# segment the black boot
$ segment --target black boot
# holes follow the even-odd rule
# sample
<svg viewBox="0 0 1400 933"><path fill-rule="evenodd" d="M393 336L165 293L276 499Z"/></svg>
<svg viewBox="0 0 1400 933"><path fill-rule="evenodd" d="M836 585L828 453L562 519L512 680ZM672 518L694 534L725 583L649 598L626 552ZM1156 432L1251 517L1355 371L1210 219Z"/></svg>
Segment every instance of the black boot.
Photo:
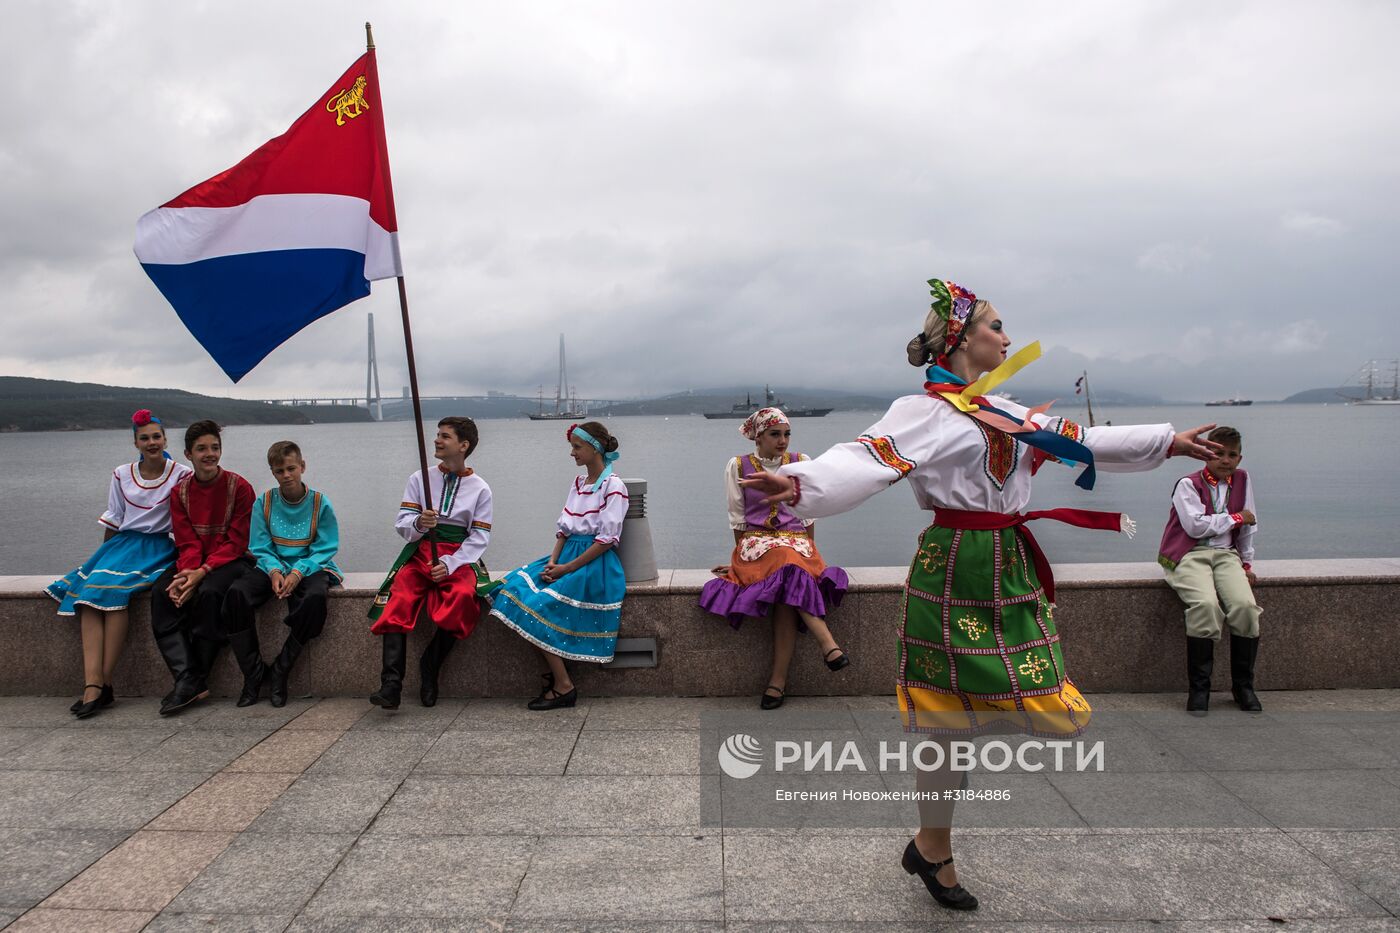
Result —
<svg viewBox="0 0 1400 933"><path fill-rule="evenodd" d="M272 706L278 708L284 707L288 700L288 680L291 670L305 645L289 633L278 656L270 669L271 673L270 701Z"/></svg>
<svg viewBox="0 0 1400 933"><path fill-rule="evenodd" d="M241 692L236 704L239 708L253 705L258 701L262 685L268 671L261 657L256 628L250 628L243 631L230 634L229 639L230 645L244 678Z"/></svg>
<svg viewBox="0 0 1400 933"><path fill-rule="evenodd" d="M397 709L400 704L403 677L405 672L407 634L400 632L391 632L383 635L383 668L381 676L381 685L378 691L370 696L370 702L387 710Z"/></svg>
<svg viewBox="0 0 1400 933"><path fill-rule="evenodd" d="M204 677L195 671L190 643L184 632L177 630L156 637L156 643L175 681L174 689L162 700L159 711L160 715L170 715L197 701L207 697L208 692Z"/></svg>
<svg viewBox="0 0 1400 933"><path fill-rule="evenodd" d="M1262 706L1253 688L1254 668L1257 657L1259 639L1244 637L1232 634L1230 639L1231 657L1232 694L1241 711L1256 712L1262 711Z"/></svg>
<svg viewBox="0 0 1400 933"><path fill-rule="evenodd" d="M1208 711L1213 667L1213 656L1214 640L1207 638L1199 638L1187 636L1187 662L1189 691L1186 709L1194 714L1203 716Z"/></svg>
<svg viewBox="0 0 1400 933"><path fill-rule="evenodd" d="M450 633L439 628L425 650L420 660L420 700L423 707L434 707L439 695L439 675L444 661L455 645L458 639Z"/></svg>

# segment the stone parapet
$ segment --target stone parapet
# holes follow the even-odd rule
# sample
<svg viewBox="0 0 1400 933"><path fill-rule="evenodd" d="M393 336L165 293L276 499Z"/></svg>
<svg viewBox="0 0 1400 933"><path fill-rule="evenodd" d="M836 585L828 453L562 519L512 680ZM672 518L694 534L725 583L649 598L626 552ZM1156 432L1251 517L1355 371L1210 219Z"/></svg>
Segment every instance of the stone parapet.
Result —
<svg viewBox="0 0 1400 933"><path fill-rule="evenodd" d="M1262 640L1257 675L1259 689L1400 688L1400 558L1396 559L1259 561ZM1152 692L1185 689L1182 607L1155 564L1056 565L1058 624L1071 677L1086 692ZM622 616L621 637L657 639L657 667L612 669L573 663L581 693L591 696L704 696L757 695L766 683L772 641L767 622L754 619L737 630L699 610L695 600L709 573L702 570L661 570L655 583L629 586ZM893 692L904 568L848 568L853 588L828 621L854 663L840 673L828 673L812 640L800 638L789 681L790 695L869 695ZM0 577L0 695L75 695L81 684L81 656L76 620L57 617L42 589L52 577ZM345 588L333 591L325 633L308 646L290 684L293 695L366 696L378 685L380 642L369 634L365 611L381 577L376 574L348 574ZM489 616L450 657L441 681L445 696L523 696L537 693L543 664L531 647ZM150 636L148 598L135 600L128 647L114 680L122 695L163 695L170 679ZM279 605L269 604L258 616L264 656L274 655L285 634ZM222 653L211 686L216 694L236 694L240 679L231 656ZM1215 688L1228 689L1228 649L1223 643L1217 655ZM405 697L417 695L417 667L409 663ZM422 631L413 634L409 648L415 658L427 640Z"/></svg>

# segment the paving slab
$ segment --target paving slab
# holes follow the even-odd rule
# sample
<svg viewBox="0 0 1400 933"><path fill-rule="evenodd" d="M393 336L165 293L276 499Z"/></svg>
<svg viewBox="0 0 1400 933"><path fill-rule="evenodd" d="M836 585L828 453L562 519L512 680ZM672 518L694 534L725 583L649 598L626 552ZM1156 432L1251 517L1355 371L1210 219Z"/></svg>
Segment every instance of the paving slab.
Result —
<svg viewBox="0 0 1400 933"><path fill-rule="evenodd" d="M146 825L211 777L208 773L190 772L153 773L149 772L89 773L90 782L86 788L61 804L52 806L46 816L48 825L57 828L137 830Z"/></svg>
<svg viewBox="0 0 1400 933"><path fill-rule="evenodd" d="M163 832L146 831L137 833L88 868L43 902L43 908L60 908L159 912L234 840L233 833Z"/></svg>
<svg viewBox="0 0 1400 933"><path fill-rule="evenodd" d="M398 778L379 778L347 774L327 774L314 773L301 775L247 828L250 833L359 833L365 830L380 811L399 785Z"/></svg>
<svg viewBox="0 0 1400 933"><path fill-rule="evenodd" d="M540 730L513 732L497 731L452 731L443 733L414 769L416 774L551 775L563 775L574 751L578 733L572 730Z"/></svg>
<svg viewBox="0 0 1400 933"><path fill-rule="evenodd" d="M756 709L754 701L743 697L616 697L595 699L590 704L584 731L597 730L615 731L622 730L695 730L699 728L702 715L706 713L736 711L749 712Z"/></svg>
<svg viewBox="0 0 1400 933"><path fill-rule="evenodd" d="M34 906L120 843L128 835L122 831L99 830L82 830L18 829L0 833L0 908L28 908Z"/></svg>
<svg viewBox="0 0 1400 933"><path fill-rule="evenodd" d="M366 699L355 697L333 697L315 701L299 715L290 721L284 728L295 730L305 729L342 731L348 728L374 708Z"/></svg>
<svg viewBox="0 0 1400 933"><path fill-rule="evenodd" d="M592 706L585 700L575 707L548 711L532 711L526 708L526 700L510 698L470 699L451 725L448 731L552 731L556 730L578 732L582 727Z"/></svg>
<svg viewBox="0 0 1400 933"><path fill-rule="evenodd" d="M454 918L500 916L507 912L529 864L534 841L531 837L396 836L389 833L363 837L333 872L304 911L306 917L345 916L393 918L407 917Z"/></svg>
<svg viewBox="0 0 1400 933"><path fill-rule="evenodd" d="M702 773L719 774L718 763L709 757L702 763L700 759L700 738L694 730L639 731L635 730L594 730L585 728L569 761L567 773L571 775L697 775Z"/></svg>
<svg viewBox="0 0 1400 933"><path fill-rule="evenodd" d="M0 767L24 770L58 770L81 771L118 770L138 756L150 752L178 730L172 729L113 729L102 730L55 729L43 737L24 746L0 761Z"/></svg>
<svg viewBox="0 0 1400 933"><path fill-rule="evenodd" d="M686 776L640 777L549 777L413 775L406 780L372 826L370 833L431 834L683 834L699 828L699 778Z"/></svg>
<svg viewBox="0 0 1400 933"><path fill-rule="evenodd" d="M68 708L77 696L76 692L71 698L65 699L58 697L0 696L0 721L9 727L42 728L55 728L75 722Z"/></svg>
<svg viewBox="0 0 1400 933"><path fill-rule="evenodd" d="M315 773L361 774L380 777L404 777L412 771L437 738L436 734L417 731L367 731L347 731L337 742L324 752L307 771Z"/></svg>
<svg viewBox="0 0 1400 933"><path fill-rule="evenodd" d="M166 910L160 914L144 929L143 933L283 933L292 921L292 916L270 916L196 913L185 913Z"/></svg>
<svg viewBox="0 0 1400 933"><path fill-rule="evenodd" d="M511 913L512 920L567 921L615 920L642 921L722 921L724 917L722 840L716 835L702 838L678 837L581 837L544 839L537 846Z"/></svg>
<svg viewBox="0 0 1400 933"><path fill-rule="evenodd" d="M278 773L236 773L226 772L215 775L172 807L151 824L150 828L156 830L226 831L241 832L277 798L293 781L294 775Z"/></svg>
<svg viewBox="0 0 1400 933"><path fill-rule="evenodd" d="M7 757L22 747L42 738L52 730L48 727L2 727L0 731L0 767Z"/></svg>
<svg viewBox="0 0 1400 933"><path fill-rule="evenodd" d="M292 699L282 708L274 708L266 701L247 707L238 707L229 698L216 698L206 701L211 710L199 721L204 728L249 729L269 734L308 711L317 701L307 699Z"/></svg>
<svg viewBox="0 0 1400 933"><path fill-rule="evenodd" d="M1304 831L1289 834L1292 839L1342 877L1351 882L1391 913L1400 914L1400 830L1338 832Z"/></svg>
<svg viewBox="0 0 1400 933"><path fill-rule="evenodd" d="M279 916L295 915L315 893L354 842L352 834L264 834L244 833L171 902L170 909L179 912L221 914L257 914Z"/></svg>
<svg viewBox="0 0 1400 933"><path fill-rule="evenodd" d="M392 918L336 916L314 917L302 915L288 928L288 933L500 933L509 927L504 917L482 918L459 918L455 919L398 917Z"/></svg>
<svg viewBox="0 0 1400 933"><path fill-rule="evenodd" d="M0 771L0 828L53 828L54 814L63 809L71 799L90 786L97 778L92 774L80 772L26 771Z"/></svg>
<svg viewBox="0 0 1400 933"><path fill-rule="evenodd" d="M179 731L162 741L159 745L140 754L122 766L122 770L162 772L188 771L207 772L220 770L261 741L263 736L252 730L228 730L198 726Z"/></svg>
<svg viewBox="0 0 1400 933"><path fill-rule="evenodd" d="M1249 803L1250 798L1232 792L1209 774L1201 772L1151 772L1143 773L1050 773L1047 778L1089 826L1101 828L1273 828L1273 823Z"/></svg>
<svg viewBox="0 0 1400 933"><path fill-rule="evenodd" d="M132 911L37 908L26 913L7 929L16 933L72 933L77 930L86 933L135 933L142 930L155 915L150 911Z"/></svg>
<svg viewBox="0 0 1400 933"><path fill-rule="evenodd" d="M354 731L415 731L441 733L449 727L462 711L468 702L463 699L442 699L433 707L422 707L415 692L411 695L406 692L399 710L387 711L373 707L371 713L357 719L351 727Z"/></svg>
<svg viewBox="0 0 1400 933"><path fill-rule="evenodd" d="M293 730L287 727L261 740L228 765L225 770L232 772L301 773L311 766L321 755L341 738L344 730L313 730L307 729Z"/></svg>
<svg viewBox="0 0 1400 933"><path fill-rule="evenodd" d="M1319 770L1298 772L1213 772L1212 776L1238 797L1249 802L1250 807L1279 827L1291 829L1400 829L1400 796L1383 772L1371 770Z"/></svg>
<svg viewBox="0 0 1400 933"><path fill-rule="evenodd" d="M85 730L106 730L111 728L177 730L197 725L215 710L215 705L204 703L189 707L174 716L163 717L159 715L160 697L122 697L118 696L113 705L99 710L95 715L81 720L69 716L61 725L65 728Z"/></svg>

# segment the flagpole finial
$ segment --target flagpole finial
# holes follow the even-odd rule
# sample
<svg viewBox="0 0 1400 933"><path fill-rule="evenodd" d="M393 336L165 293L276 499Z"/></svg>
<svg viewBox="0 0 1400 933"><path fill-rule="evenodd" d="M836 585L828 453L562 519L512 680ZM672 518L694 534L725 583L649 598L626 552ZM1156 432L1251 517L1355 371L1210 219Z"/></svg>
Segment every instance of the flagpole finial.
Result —
<svg viewBox="0 0 1400 933"><path fill-rule="evenodd" d="M367 50L371 51L375 49L375 45L373 37L371 24L367 21L365 25L367 46Z"/></svg>

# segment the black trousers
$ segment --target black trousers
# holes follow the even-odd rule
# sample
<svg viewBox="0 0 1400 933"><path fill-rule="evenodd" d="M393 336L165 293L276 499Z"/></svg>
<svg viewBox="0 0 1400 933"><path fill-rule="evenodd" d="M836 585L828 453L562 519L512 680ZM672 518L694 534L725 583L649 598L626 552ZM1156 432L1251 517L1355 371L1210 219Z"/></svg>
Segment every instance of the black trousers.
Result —
<svg viewBox="0 0 1400 933"><path fill-rule="evenodd" d="M320 634L324 627L327 611L327 594L333 578L326 571L320 571L302 579L287 600L288 609L285 622L294 638L303 645ZM230 586L223 600L222 613L223 630L226 636L254 628L257 609L274 597L270 576L255 567L251 572L242 576Z"/></svg>
<svg viewBox="0 0 1400 933"><path fill-rule="evenodd" d="M241 558L209 571L194 594L181 606L175 606L166 591L177 573L173 565L155 583L152 596L151 616L153 632L158 641L164 635L180 632L189 638L221 643L227 638L221 620L223 606L227 592L242 578L259 573L249 558Z"/></svg>

